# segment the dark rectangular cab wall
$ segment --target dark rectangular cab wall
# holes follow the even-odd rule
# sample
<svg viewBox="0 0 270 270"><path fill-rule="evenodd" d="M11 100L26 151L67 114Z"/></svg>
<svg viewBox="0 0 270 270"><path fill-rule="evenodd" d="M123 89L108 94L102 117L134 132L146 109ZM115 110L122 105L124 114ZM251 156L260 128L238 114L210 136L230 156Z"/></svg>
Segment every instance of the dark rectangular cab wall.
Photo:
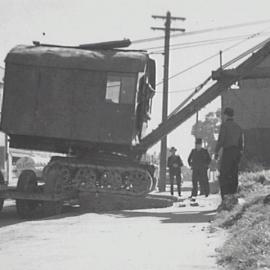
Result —
<svg viewBox="0 0 270 270"><path fill-rule="evenodd" d="M18 46L9 53L6 59L6 65L3 104L2 109L1 129L11 137L11 147L48 151L68 152L70 147L77 148L107 147L112 148L120 146L129 147L136 141L137 130L136 117L137 96L140 78L144 77L145 72L148 68L149 59L146 53L141 52L108 50L104 51L92 51L77 49L70 49L29 46Z"/></svg>

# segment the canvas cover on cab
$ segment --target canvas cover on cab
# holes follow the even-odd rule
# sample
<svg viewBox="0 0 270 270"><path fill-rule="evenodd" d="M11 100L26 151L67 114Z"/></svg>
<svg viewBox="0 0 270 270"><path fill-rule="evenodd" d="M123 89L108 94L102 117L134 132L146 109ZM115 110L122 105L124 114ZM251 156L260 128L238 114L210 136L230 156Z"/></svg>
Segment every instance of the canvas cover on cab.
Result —
<svg viewBox="0 0 270 270"><path fill-rule="evenodd" d="M11 137L11 147L26 148L34 148L38 150L47 150L47 145L53 145L48 139L54 139L54 147L50 151L59 151L58 146L65 147L61 140L66 140L65 145L70 141L101 143L110 143L130 145L135 135L135 103L136 85L134 85L134 98L130 104L118 104L105 102L106 95L107 79L110 74L131 74L136 80L138 72L144 72L149 59L146 53L130 51L106 50L102 51L36 46L20 46L14 48L6 57L5 82L1 124L1 129Z"/></svg>

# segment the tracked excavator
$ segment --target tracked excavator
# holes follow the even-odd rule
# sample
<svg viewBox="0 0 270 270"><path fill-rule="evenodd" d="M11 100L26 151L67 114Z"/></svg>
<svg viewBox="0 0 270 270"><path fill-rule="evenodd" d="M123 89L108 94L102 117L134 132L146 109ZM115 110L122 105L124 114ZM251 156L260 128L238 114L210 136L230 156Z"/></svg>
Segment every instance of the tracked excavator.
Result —
<svg viewBox="0 0 270 270"><path fill-rule="evenodd" d="M145 127L150 118L152 100L155 90L155 63L145 51L122 49L130 44L129 40L122 41L86 44L75 47L35 43L30 46L21 45L14 48L8 53L5 62L4 92L2 107L1 130L9 136L10 147L14 148L59 153L59 155L53 156L43 170L41 177L37 177L33 170L23 170L18 179L17 187L12 187L4 183L0 183L0 201L2 206L5 199L15 199L18 215L24 218L32 218L40 208L46 216L60 213L64 202L79 198L80 193L86 191L90 194L114 194L114 196L143 197L153 190L154 166L141 161L142 155L152 146L225 91L234 83L248 74L270 54L270 42L266 42L246 60L235 68L233 75L222 76L222 68L215 72L216 83L200 95L177 110L147 136L145 132Z"/></svg>

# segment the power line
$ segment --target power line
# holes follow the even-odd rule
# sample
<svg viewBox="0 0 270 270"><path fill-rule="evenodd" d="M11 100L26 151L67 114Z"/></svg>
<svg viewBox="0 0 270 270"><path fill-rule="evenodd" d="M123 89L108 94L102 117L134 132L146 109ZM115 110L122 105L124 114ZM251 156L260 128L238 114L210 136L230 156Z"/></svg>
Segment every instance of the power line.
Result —
<svg viewBox="0 0 270 270"><path fill-rule="evenodd" d="M257 45L246 51L241 54L228 62L224 65L222 65L222 68L225 68L231 65L236 62L245 57L249 54L254 52L254 51L259 49L268 42L270 41L270 38L267 39Z"/></svg>
<svg viewBox="0 0 270 270"><path fill-rule="evenodd" d="M270 22L270 20L261 20L259 21L249 22L245 23L230 25L218 27L202 29L200 30L192 31L178 34L174 34L170 36L173 38L176 37L193 35L205 33L210 32L218 31L227 30L235 28L240 28L248 26L261 24L268 23ZM136 44L141 43L155 41L164 39L164 36L158 36L160 37L156 37L140 39L132 41L132 44Z"/></svg>
<svg viewBox="0 0 270 270"><path fill-rule="evenodd" d="M196 87L194 91L186 98L170 113L169 117L170 117L174 114L178 112L186 103L202 89L212 78L210 75L203 83Z"/></svg>
<svg viewBox="0 0 270 270"><path fill-rule="evenodd" d="M215 54L210 56L188 67L173 75L169 77L169 80L178 76L196 67L213 58L217 56L218 55L220 54L218 53ZM155 85L157 86L163 83L163 81L160 81L160 82Z"/></svg>
<svg viewBox="0 0 270 270"><path fill-rule="evenodd" d="M184 49L197 47L217 44L231 42L236 40L241 39L244 37L248 37L251 35L249 34L250 35L245 35L241 37L241 36L233 38L219 39L217 39L209 40L209 42L205 41L203 42L199 42L189 43L190 45L183 46L179 44L179 46L176 46L170 49L170 51L175 51ZM150 51L149 54L163 54L163 52L162 50L159 50L155 51ZM269 32L268 32L264 34L266 35L267 34L268 36ZM257 35L256 37L258 37Z"/></svg>
<svg viewBox="0 0 270 270"><path fill-rule="evenodd" d="M177 47L180 46L185 46L189 45L198 44L209 42L221 41L225 41L233 39L240 39L248 37L253 33L249 33L251 34L240 35L224 37L225 38L220 38L206 39L189 42L184 42L171 44L170 47L171 48ZM164 48L164 46L157 46L153 47L143 48L143 50L150 51L148 50L159 49Z"/></svg>
<svg viewBox="0 0 270 270"><path fill-rule="evenodd" d="M259 49L263 46L269 41L270 41L270 38L267 39L261 42L255 46L247 50L233 59L227 62L226 64L222 65L222 68L225 68L231 65L236 62L245 57L249 54L254 52L255 51ZM231 49L239 45L248 40L260 35L264 32L270 28L270 27L268 27L261 31L262 32L255 33L246 39L229 47L224 50L223 51L223 52Z"/></svg>
<svg viewBox="0 0 270 270"><path fill-rule="evenodd" d="M210 56L184 69L169 77L169 80L174 78L196 67L212 59L218 55L220 54L218 53L215 54ZM267 29L270 27L268 27L260 32L253 34L243 40L224 49L223 52L225 52L232 49L232 48L236 47L250 39L258 36L262 33ZM238 60L244 57L245 56L241 56L245 53L249 54L250 52L250 51L255 50L267 42L268 41L265 41L247 51L249 51L249 52L245 52L236 58L240 58ZM237 61L237 60L234 59L230 61L230 62L223 66L224 67L226 67ZM161 84L164 82L162 81L161 81L157 83L156 86Z"/></svg>
<svg viewBox="0 0 270 270"><path fill-rule="evenodd" d="M241 54L237 57L226 63L226 64L221 66L221 68L227 67L232 64L246 56L251 53L259 49L268 42L270 41L270 38L268 38L268 39L262 42L248 50ZM195 90L178 106L177 107L169 116L169 117L180 110L187 102L203 88L212 78L212 76L209 76L202 84L195 88ZM236 44L232 46L227 48L227 50L228 50L238 45L243 42L243 41L241 42ZM259 34L261 33L257 33L252 36L254 36Z"/></svg>
<svg viewBox="0 0 270 270"><path fill-rule="evenodd" d="M200 43L192 45L182 46L177 47L169 49L171 50L169 51L175 51L191 48L199 47L203 46L207 46L216 44L225 43L230 41L234 41L235 39L234 40L220 41L205 43ZM156 50L158 51L152 51L148 53L151 54L153 55L156 54L161 54L165 53L161 50Z"/></svg>

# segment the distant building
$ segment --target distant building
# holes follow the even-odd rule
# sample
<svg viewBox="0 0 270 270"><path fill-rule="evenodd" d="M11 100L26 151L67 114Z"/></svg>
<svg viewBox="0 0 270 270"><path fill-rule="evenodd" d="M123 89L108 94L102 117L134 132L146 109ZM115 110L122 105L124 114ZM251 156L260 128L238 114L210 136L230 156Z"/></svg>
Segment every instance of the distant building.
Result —
<svg viewBox="0 0 270 270"><path fill-rule="evenodd" d="M233 108L235 112L235 121L238 122L244 131L245 148L244 149L244 158L248 161L252 161L257 162L267 167L270 167L270 77L267 79L267 73L270 73L270 57L268 57L256 68L262 71L259 76L266 78L254 79L246 79L239 81L239 89L231 89L222 95L222 107L224 108L228 106Z"/></svg>

